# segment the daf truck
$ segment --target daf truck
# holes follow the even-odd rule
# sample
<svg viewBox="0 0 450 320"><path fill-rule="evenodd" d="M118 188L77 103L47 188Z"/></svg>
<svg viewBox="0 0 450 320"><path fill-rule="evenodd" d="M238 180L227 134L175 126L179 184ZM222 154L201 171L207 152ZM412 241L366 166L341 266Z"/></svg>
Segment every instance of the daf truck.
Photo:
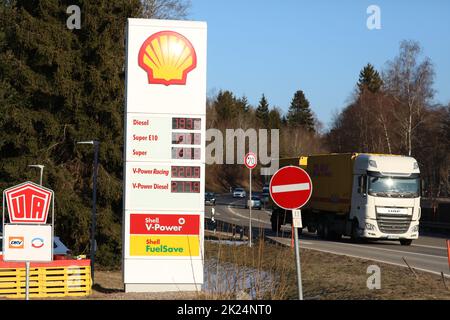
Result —
<svg viewBox="0 0 450 320"><path fill-rule="evenodd" d="M305 156L280 160L280 166L292 165L299 166L306 170L312 179L312 194L308 203L301 209L303 226L307 228L309 232L317 232L318 236L324 239L336 240L343 236L350 236L355 242L363 239L380 240L397 240L403 245L409 245L419 236L419 221L421 214L420 202L421 184L419 167L417 161L413 157L394 155L370 154L347 153L349 154L325 154ZM279 231L282 224L293 222L291 212L280 208L272 203L272 214L271 219L273 231Z"/></svg>

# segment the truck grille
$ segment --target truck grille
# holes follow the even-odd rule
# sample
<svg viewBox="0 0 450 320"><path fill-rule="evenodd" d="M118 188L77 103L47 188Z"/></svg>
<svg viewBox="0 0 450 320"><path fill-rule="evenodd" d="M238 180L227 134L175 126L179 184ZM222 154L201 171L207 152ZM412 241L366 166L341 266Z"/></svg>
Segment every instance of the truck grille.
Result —
<svg viewBox="0 0 450 320"><path fill-rule="evenodd" d="M399 234L407 232L410 226L412 217L411 215L399 215L385 214L377 213L377 221L380 231L384 233Z"/></svg>

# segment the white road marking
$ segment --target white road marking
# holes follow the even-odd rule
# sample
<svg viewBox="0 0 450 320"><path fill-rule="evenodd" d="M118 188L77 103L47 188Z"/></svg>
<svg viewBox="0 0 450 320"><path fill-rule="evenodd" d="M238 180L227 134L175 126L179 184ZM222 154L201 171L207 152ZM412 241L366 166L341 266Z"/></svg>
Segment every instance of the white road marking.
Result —
<svg viewBox="0 0 450 320"><path fill-rule="evenodd" d="M434 255L428 254L411 252L407 251L393 250L392 249L380 248L375 246L357 245L353 244L345 243L345 245L350 246L362 248L367 248L374 249L391 252L406 254L411 254L423 256L428 256L436 258L447 259L447 257L443 256Z"/></svg>
<svg viewBox="0 0 450 320"><path fill-rule="evenodd" d="M235 201L228 205L228 208L233 214L242 218L249 219L249 216L245 216L238 213L230 206L234 204L239 201ZM257 221L261 223L269 225L270 223L256 218L252 217L252 221Z"/></svg>
<svg viewBox="0 0 450 320"><path fill-rule="evenodd" d="M295 184L290 184L284 185L272 186L272 193L279 193L285 192L302 191L311 189L309 183L299 183Z"/></svg>
<svg viewBox="0 0 450 320"><path fill-rule="evenodd" d="M432 246L428 245L414 244L412 244L412 246L419 247L431 248L435 249L446 250L448 249L445 247Z"/></svg>

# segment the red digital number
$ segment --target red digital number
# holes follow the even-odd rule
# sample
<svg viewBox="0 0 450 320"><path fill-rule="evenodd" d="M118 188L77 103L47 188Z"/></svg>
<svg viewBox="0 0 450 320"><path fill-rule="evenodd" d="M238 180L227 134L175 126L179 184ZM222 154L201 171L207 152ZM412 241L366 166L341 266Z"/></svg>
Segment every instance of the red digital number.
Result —
<svg viewBox="0 0 450 320"><path fill-rule="evenodd" d="M193 182L193 192L195 193L199 193L200 191L200 183L198 182Z"/></svg>
<svg viewBox="0 0 450 320"><path fill-rule="evenodd" d="M180 118L179 121L179 125L178 129L185 129L186 125L186 119L184 118Z"/></svg>
<svg viewBox="0 0 450 320"><path fill-rule="evenodd" d="M177 177L178 175L178 167L176 166L172 166L172 177Z"/></svg>
<svg viewBox="0 0 450 320"><path fill-rule="evenodd" d="M200 168L198 167L194 167L194 178L200 178Z"/></svg>
<svg viewBox="0 0 450 320"><path fill-rule="evenodd" d="M186 124L186 129L191 130L194 128L193 121L193 119L191 118L186 118L187 123Z"/></svg>
<svg viewBox="0 0 450 320"><path fill-rule="evenodd" d="M185 177L185 173L186 175L185 170L187 168L183 167L179 167L179 177Z"/></svg>

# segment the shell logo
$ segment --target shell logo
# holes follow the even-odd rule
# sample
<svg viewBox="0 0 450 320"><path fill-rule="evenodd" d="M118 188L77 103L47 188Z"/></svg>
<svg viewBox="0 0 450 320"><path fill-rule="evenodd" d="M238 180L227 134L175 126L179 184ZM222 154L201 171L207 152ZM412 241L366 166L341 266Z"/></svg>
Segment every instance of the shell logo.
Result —
<svg viewBox="0 0 450 320"><path fill-rule="evenodd" d="M147 72L149 84L162 84L167 86L172 85L185 85L188 73L196 68L197 62L196 53L193 46L185 36L173 31L161 31L150 36L141 46L138 57L138 65Z"/></svg>

